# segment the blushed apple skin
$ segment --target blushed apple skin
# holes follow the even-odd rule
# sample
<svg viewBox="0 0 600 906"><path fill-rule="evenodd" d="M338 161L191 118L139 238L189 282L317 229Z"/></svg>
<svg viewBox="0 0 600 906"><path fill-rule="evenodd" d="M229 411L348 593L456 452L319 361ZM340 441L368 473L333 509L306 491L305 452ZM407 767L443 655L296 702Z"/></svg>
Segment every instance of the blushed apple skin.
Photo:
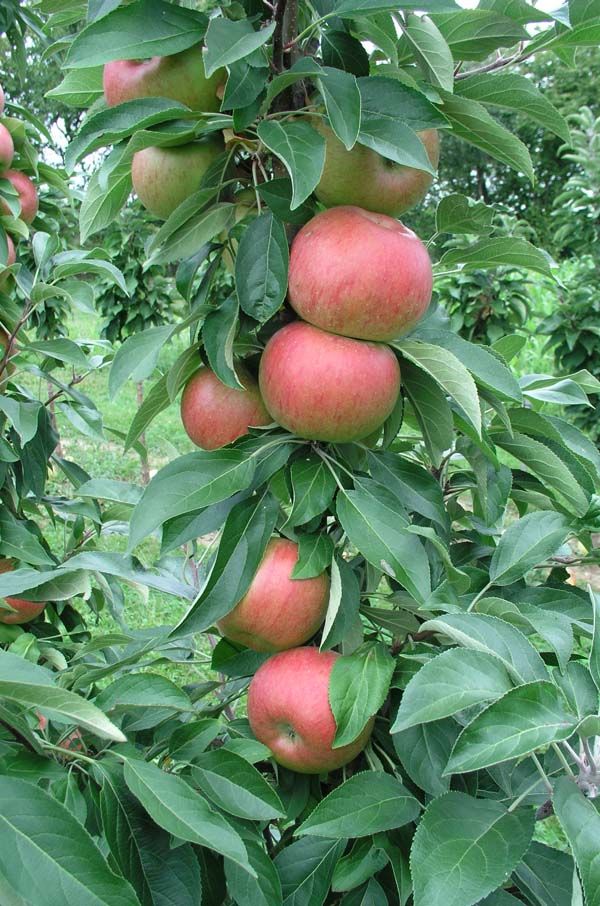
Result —
<svg viewBox="0 0 600 906"><path fill-rule="evenodd" d="M221 448L248 433L249 427L257 427L269 425L272 420L265 407L257 384L245 370L238 366L235 371L246 389L238 390L228 387L222 383L211 369L203 366L188 382L181 397L181 417L185 431L195 444L205 450L213 450Z"/></svg>
<svg viewBox="0 0 600 906"><path fill-rule="evenodd" d="M158 218L165 219L184 201L199 189L202 178L209 167L223 150L222 142L215 137L201 142L196 142L174 147L149 147L136 153L132 161L132 179L133 187L141 203L147 210Z"/></svg>
<svg viewBox="0 0 600 906"><path fill-rule="evenodd" d="M391 340L405 334L415 326L428 308L431 298L433 279L432 267L428 251L416 234L394 219L350 206L329 209L315 216L299 231L292 243L289 271L289 302L300 317L323 330L355 338L380 341Z"/></svg>
<svg viewBox="0 0 600 906"><path fill-rule="evenodd" d="M216 91L226 79L225 70L220 69L207 80L205 73L201 45L196 45L177 54L166 56L155 56L146 60L119 60L105 64L103 74L103 84L105 99L109 107L131 100L146 97L164 97L184 104L192 109L207 112L219 111L220 101Z"/></svg>
<svg viewBox="0 0 600 906"><path fill-rule="evenodd" d="M10 167L12 163L14 155L14 143L10 132L4 125L0 124L0 171Z"/></svg>
<svg viewBox="0 0 600 906"><path fill-rule="evenodd" d="M324 169L315 193L324 206L356 205L374 212L397 216L412 208L424 198L433 181L433 176L425 171L401 165L385 158L376 152L358 143L348 151L328 126L319 122L314 124L326 139L326 152ZM440 144L437 130L431 129L417 133L434 168L438 167L440 152Z"/></svg>
<svg viewBox="0 0 600 906"><path fill-rule="evenodd" d="M14 609L14 613L0 608L0 623L9 624L20 624L28 622L34 619L41 614L47 603L29 601L18 597L6 597L4 600ZM0 559L0 574L14 570L14 565L12 561L8 559Z"/></svg>
<svg viewBox="0 0 600 906"><path fill-rule="evenodd" d="M400 389L400 369L396 358L390 347L340 336L326 332L304 322L296 321L279 330L267 343L260 362L259 385L265 406L275 421L294 434L307 439L335 442L346 442L360 440L378 428L393 411Z"/></svg>
<svg viewBox="0 0 600 906"><path fill-rule="evenodd" d="M321 652L315 647L302 647L276 654L260 667L250 683L248 699L248 715L251 727L257 739L269 748L278 763L299 773L314 774L334 770L352 761L366 745L372 732L373 720L369 722L358 738L348 745L336 749L332 748L336 727L329 701L329 682L334 663L340 655L332 651Z"/></svg>
<svg viewBox="0 0 600 906"><path fill-rule="evenodd" d="M326 572L309 579L293 579L291 575L298 560L298 544L285 538L274 538L269 541L262 561L247 592L233 610L217 623L220 632L225 637L259 652L276 652L300 646L312 637L322 624L327 610L329 595L329 580Z"/></svg>
<svg viewBox="0 0 600 906"><path fill-rule="evenodd" d="M20 217L26 224L31 224L38 212L39 204L37 191L33 183L26 174L16 170L8 170L2 174L2 178L9 180L18 192L21 206ZM10 210L4 201L1 207L4 213L10 214Z"/></svg>

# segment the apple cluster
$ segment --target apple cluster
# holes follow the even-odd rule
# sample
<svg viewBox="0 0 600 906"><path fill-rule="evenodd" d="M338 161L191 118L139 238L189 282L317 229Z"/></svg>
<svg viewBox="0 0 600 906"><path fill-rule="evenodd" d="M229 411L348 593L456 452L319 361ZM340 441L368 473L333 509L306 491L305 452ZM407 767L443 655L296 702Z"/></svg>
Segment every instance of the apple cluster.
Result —
<svg viewBox="0 0 600 906"><path fill-rule="evenodd" d="M202 366L187 383L181 398L182 423L193 443L206 450L216 450L247 434L250 428L277 423L299 438L332 443L373 442L398 402L401 379L397 357L387 343L411 330L427 310L432 292L432 270L428 252L418 237L395 218L424 197L432 178L427 173L394 164L359 144L349 151L319 119L315 124L326 140L326 162L316 194L324 208L294 238L290 253L288 303L298 318L277 331L268 341L260 361L258 381L242 366L236 366L241 389L226 387L211 369ZM277 761L294 770L313 773L339 768L359 754L371 734L372 721L352 744L333 748L336 727L328 696L331 673L338 654L307 645L324 622L329 598L328 573L307 579L292 578L299 556L299 544L282 536L270 539L262 560L246 594L217 625L223 637L256 651L272 654L254 676L249 689L248 714L255 736L270 748ZM164 96L206 113L218 110L224 72L205 78L201 48L197 46L178 54L141 61L116 61L104 67L104 94L109 106L142 97ZM214 136L175 147L149 147L136 153L132 162L132 184L142 204L155 216L165 219L200 186L202 177L223 148L222 140ZM440 151L436 131L427 131L420 137L434 167Z"/></svg>
<svg viewBox="0 0 600 906"><path fill-rule="evenodd" d="M4 123L0 123L0 179L7 179L16 191L20 205L19 217L27 224L31 224L38 212L38 197L36 188L28 176L17 169L11 169L15 153L14 142L10 131ZM18 624L28 622L38 616L46 605L17 597L8 597L3 600L11 609L0 608L0 623L9 624ZM0 362L3 358L10 343L10 336L2 325L2 311L0 307ZM8 251L5 268L11 267L16 261L16 252L14 243L10 235L6 234ZM0 394L4 389L9 377L15 368L10 361L5 364L0 375ZM0 558L0 574L13 570L16 564L13 560ZM5 287L9 278L10 272L0 274L0 290ZM4 91L0 85L0 117L4 112L5 100ZM0 212L5 215L11 215L11 210L3 200L0 205Z"/></svg>

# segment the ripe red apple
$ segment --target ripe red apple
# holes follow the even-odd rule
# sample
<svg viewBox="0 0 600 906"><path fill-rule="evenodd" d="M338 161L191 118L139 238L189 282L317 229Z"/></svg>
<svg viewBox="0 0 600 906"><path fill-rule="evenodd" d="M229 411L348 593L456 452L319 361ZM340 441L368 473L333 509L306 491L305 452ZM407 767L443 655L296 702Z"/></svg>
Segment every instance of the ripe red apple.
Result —
<svg viewBox="0 0 600 906"><path fill-rule="evenodd" d="M272 421L263 403L258 386L252 377L242 368L236 365L236 371L245 389L239 390L225 386L211 369L203 366L188 382L181 397L181 417L186 433L195 444L205 450L214 450L231 443L239 437L248 433L248 428L268 425Z"/></svg>
<svg viewBox="0 0 600 906"><path fill-rule="evenodd" d="M216 624L224 637L260 652L275 652L296 647L310 639L322 624L327 609L329 593L329 579L325 572L311 579L292 579L292 572L298 560L298 544L285 538L274 538L269 541L262 561L247 592L233 610Z"/></svg>
<svg viewBox="0 0 600 906"><path fill-rule="evenodd" d="M320 328L346 336L372 340L392 340L412 329L425 312L430 302L433 282L432 267L426 247L416 235L397 220L356 207L348 206L321 212L309 221L298 233L292 243L289 272L289 301L300 317Z"/></svg>
<svg viewBox="0 0 600 906"><path fill-rule="evenodd" d="M323 331L309 324L298 321L283 327L268 341L260 362L259 385L265 405L274 420L291 432L307 439L340 442L360 440L380 426L392 412L400 389L400 369L394 353L386 346L344 337Z"/></svg>
<svg viewBox="0 0 600 906"><path fill-rule="evenodd" d="M218 111L220 106L217 90L225 79L225 70L217 70L208 80L205 75L201 45L196 45L186 50L169 56L155 56L145 60L120 60L111 62L105 65L103 75L104 96L109 107L130 100L146 97L162 97L181 102L194 110L208 112Z"/></svg>
<svg viewBox="0 0 600 906"><path fill-rule="evenodd" d="M25 223L30 224L34 219L37 214L39 205L37 191L31 179L25 174L16 170L8 170L2 174L2 178L7 179L11 182L18 194L21 206L20 217ZM11 213L9 208L6 202L2 202L2 211L7 214Z"/></svg>
<svg viewBox="0 0 600 906"><path fill-rule="evenodd" d="M202 178L209 167L223 150L222 142L214 137L205 140L174 147L149 147L136 153L132 161L132 177L133 187L144 207L157 217L165 219L184 201L195 192L199 190Z"/></svg>
<svg viewBox="0 0 600 906"><path fill-rule="evenodd" d="M4 609L0 609L0 623L9 624L20 624L28 622L34 619L42 612L46 605L45 603L35 602L16 597L6 597L4 600L13 608L14 613ZM6 559L0 559L0 574L14 570L14 564L12 560Z"/></svg>
<svg viewBox="0 0 600 906"><path fill-rule="evenodd" d="M358 143L348 151L331 129L321 123L316 123L317 128L326 139L326 155L324 169L315 193L320 201L328 207L343 205L356 205L371 211L397 216L410 209L423 199L433 180L433 176L425 171L401 165L383 157L376 152ZM436 130L430 129L417 133L434 168L439 165L439 137Z"/></svg>
<svg viewBox="0 0 600 906"><path fill-rule="evenodd" d="M270 748L276 761L284 766L301 773L314 774L337 769L354 759L365 746L372 732L372 719L356 740L340 748L332 749L336 727L328 696L330 676L338 654L330 651L322 652L313 647L302 647L276 654L260 667L250 683L248 699L248 716L251 727L257 739Z"/></svg>
<svg viewBox="0 0 600 906"><path fill-rule="evenodd" d="M9 131L3 124L0 124L0 172L10 167L12 163L14 155L14 145L11 133Z"/></svg>
<svg viewBox="0 0 600 906"><path fill-rule="evenodd" d="M4 266L7 268L13 265L16 261L16 252L14 244L10 236L7 233L6 238L8 251L6 264ZM0 273L0 288L4 286L8 278L8 273ZM1 329L0 330L0 344L2 342Z"/></svg>

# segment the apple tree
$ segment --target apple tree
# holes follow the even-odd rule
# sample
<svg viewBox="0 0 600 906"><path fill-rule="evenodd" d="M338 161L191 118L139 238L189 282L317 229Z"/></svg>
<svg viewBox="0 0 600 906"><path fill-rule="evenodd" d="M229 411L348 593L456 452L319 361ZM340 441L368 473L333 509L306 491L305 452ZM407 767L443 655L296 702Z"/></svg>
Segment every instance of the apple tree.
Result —
<svg viewBox="0 0 600 906"><path fill-rule="evenodd" d="M522 0L461 8L449 0L397 4L391 0L241 0L207 12L158 0L81 5L74 0L41 0L65 73L53 96L90 108L66 155L70 171L89 158L101 161L88 183L80 217L92 236L116 219L132 190L162 225L147 238L146 263L176 265L175 283L188 308L179 321L135 333L118 349L110 369L111 393L142 373L155 378L124 443L132 447L157 413L181 399L182 426L200 448L166 464L145 488L111 479L88 481L73 467L73 513L93 500L100 527L116 517L128 533L130 556L106 554L93 533L55 564L35 563L0 576L0 595L38 600L63 581L85 578L91 608L118 607L120 580L161 588L191 603L180 622L147 630L91 634L81 622L60 626L57 654L49 658L40 641L52 631L45 611L0 657L2 837L0 885L8 903L158 904L491 906L596 904L600 888L598 791L600 780L600 598L568 583L568 568L599 562L592 535L600 526L600 458L596 446L568 418L568 408L600 390L591 373L516 375L510 367L526 340L509 334L488 345L466 341L450 329L441 277L500 267L527 269L533 279L552 277L552 260L525 237L494 229L495 207L453 192L437 204L434 235L419 237L400 224L428 190L448 133L534 182L529 149L498 121L495 111L514 110L568 141L568 125L528 75L527 62L541 54L577 65L576 50L600 41L600 8L574 0L550 14ZM164 368L161 350L184 331L190 342L174 364ZM160 560L144 567L132 554L151 536L160 544ZM221 293L223 269L235 274L231 293Z"/></svg>

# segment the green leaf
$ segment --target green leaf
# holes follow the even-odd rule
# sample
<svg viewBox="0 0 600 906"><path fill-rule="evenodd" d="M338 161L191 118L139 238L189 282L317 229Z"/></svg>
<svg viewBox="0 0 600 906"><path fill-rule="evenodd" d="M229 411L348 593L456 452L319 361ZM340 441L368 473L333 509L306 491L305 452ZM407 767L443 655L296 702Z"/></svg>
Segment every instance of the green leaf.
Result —
<svg viewBox="0 0 600 906"><path fill-rule="evenodd" d="M341 18L348 18L352 19L358 16L364 16L383 11L397 11L398 3L393 0L341 0L334 7L335 15ZM456 9L456 3L452 0L427 0L427 4L421 0L403 0L402 10L422 10L425 5L428 12L442 12Z"/></svg>
<svg viewBox="0 0 600 906"><path fill-rule="evenodd" d="M454 193L444 197L439 203L436 212L436 229L437 233L470 234L489 233L492 228L492 222L495 211L493 207L486 204L482 201L476 201L462 194Z"/></svg>
<svg viewBox="0 0 600 906"><path fill-rule="evenodd" d="M376 878L372 877L367 884L353 890L345 895L340 902L340 906L388 906L389 901L383 888Z"/></svg>
<svg viewBox="0 0 600 906"><path fill-rule="evenodd" d="M449 613L427 621L422 625L421 630L433 630L448 636L456 643L466 648L486 652L500 659L516 682L524 683L548 679L548 672L542 659L535 649L520 631L503 620L482 614L472 613Z"/></svg>
<svg viewBox="0 0 600 906"><path fill-rule="evenodd" d="M512 46L529 37L523 25L508 16L504 11L506 4L506 0L498 10L483 9L466 9L449 13L443 13L434 17L436 24L448 43L456 60L482 60L499 48Z"/></svg>
<svg viewBox="0 0 600 906"><path fill-rule="evenodd" d="M402 367L402 383L415 415L417 426L420 430L433 464L439 468L444 453L451 448L454 436L453 414L445 393L436 381L420 368L405 360Z"/></svg>
<svg viewBox="0 0 600 906"><path fill-rule="evenodd" d="M233 20L219 17L210 18L205 38L205 57L204 61L206 76L209 77L220 68L245 58L264 45L272 36L276 26L275 22L257 31L252 26L251 22L247 19Z"/></svg>
<svg viewBox="0 0 600 906"><path fill-rule="evenodd" d="M284 808L275 790L248 761L233 752L221 748L199 755L195 759L192 775L195 782L203 793L220 808L233 815L251 821L267 821L285 816Z"/></svg>
<svg viewBox="0 0 600 906"><path fill-rule="evenodd" d="M293 496L292 509L288 518L287 523L293 526L304 524L325 511L331 502L336 489L336 485L334 477L322 459L311 453L293 462L290 468L290 477Z"/></svg>
<svg viewBox="0 0 600 906"><path fill-rule="evenodd" d="M547 487L553 490L561 501L570 511L579 516L583 516L589 507L589 497L577 481L573 473L554 451L537 440L515 431L511 434L503 432L493 435L494 442L520 461Z"/></svg>
<svg viewBox="0 0 600 906"><path fill-rule="evenodd" d="M470 374L463 364L451 353L446 350L444 357L440 356L439 348L430 344L406 338L392 344L402 355L419 368L427 373L441 388L447 394L452 397L479 436L481 435L481 414L476 386Z"/></svg>
<svg viewBox="0 0 600 906"><path fill-rule="evenodd" d="M395 666L395 661L382 643L369 643L352 654L339 657L334 664L329 683L329 701L336 723L336 732L333 744L333 748L347 745L355 740L385 701Z"/></svg>
<svg viewBox="0 0 600 906"><path fill-rule="evenodd" d="M327 29L322 32L321 39L321 48L324 65L346 71L358 77L369 75L369 57L361 42L344 31L333 29Z"/></svg>
<svg viewBox="0 0 600 906"><path fill-rule="evenodd" d="M213 850L235 862L252 874L244 844L240 836L222 815L213 811L202 797L180 777L166 773L154 764L131 759L125 762L124 779L132 793L141 803L152 819L161 827L178 838Z"/></svg>
<svg viewBox="0 0 600 906"><path fill-rule="evenodd" d="M292 211L290 207L292 201L293 189L291 180L286 177L279 177L259 185L258 190L261 198L279 220L290 224L302 226L318 212L313 199L309 199Z"/></svg>
<svg viewBox="0 0 600 906"><path fill-rule="evenodd" d="M259 566L274 529L279 511L278 500L267 491L259 495L241 501L234 506L228 515L222 533L217 554L208 579L197 599L173 631L173 635L179 637L194 632L204 631L232 610L246 593Z"/></svg>
<svg viewBox="0 0 600 906"><path fill-rule="evenodd" d="M509 585L521 578L531 569L551 557L565 541L570 531L569 520L562 514L550 511L532 512L512 523L502 535L494 552L490 565L490 579L493 584L502 586Z"/></svg>
<svg viewBox="0 0 600 906"><path fill-rule="evenodd" d="M277 75L269 82L267 90L266 102L269 107L275 98L281 93L297 82L306 78L315 78L323 73L323 67L315 60L311 57L299 57L290 68L285 70Z"/></svg>
<svg viewBox="0 0 600 906"><path fill-rule="evenodd" d="M142 381L149 377L156 367L161 350L165 345L171 333L171 325L152 327L128 337L118 349L112 364L109 376L109 394L113 399L127 380Z"/></svg>
<svg viewBox="0 0 600 906"><path fill-rule="evenodd" d="M567 837L576 861L586 898L586 906L597 906L600 902L600 867L597 842L600 837L600 816L593 803L589 801L568 777L560 777L555 784L553 800L554 810Z"/></svg>
<svg viewBox="0 0 600 906"><path fill-rule="evenodd" d="M257 877L253 877L229 860L225 860L224 868L229 893L237 904L249 903L253 906L282 906L283 901L281 883L274 863L262 847L253 839L248 836L245 840L249 861Z"/></svg>
<svg viewBox="0 0 600 906"><path fill-rule="evenodd" d="M87 69L118 59L145 59L155 55L171 55L187 49L200 41L206 30L207 18L204 14L160 0L137 0L125 6L121 6L84 28L75 38L69 48L65 68Z"/></svg>
<svg viewBox="0 0 600 906"><path fill-rule="evenodd" d="M221 106L221 110L229 110L247 107L255 101L264 89L267 79L267 68L253 66L242 60L228 65L228 77L225 92Z"/></svg>
<svg viewBox="0 0 600 906"><path fill-rule="evenodd" d="M478 103L444 92L443 112L451 124L453 134L480 149L494 158L523 173L533 182L534 172L530 154L526 146L514 135L490 116L486 109Z"/></svg>
<svg viewBox="0 0 600 906"><path fill-rule="evenodd" d="M245 230L240 241L236 257L235 270L236 291L242 310L262 324L274 315L283 303L287 290L289 255L288 242L283 224L271 213L267 212L254 219Z"/></svg>
<svg viewBox="0 0 600 906"><path fill-rule="evenodd" d="M32 906L46 906L51 901L76 902L82 906L139 906L139 901L129 883L111 871L104 857L87 831L60 802L36 785L14 777L0 776L0 796L2 803L2 812L0 816L0 875L11 891L10 899L3 898L4 902Z"/></svg>
<svg viewBox="0 0 600 906"><path fill-rule="evenodd" d="M404 769L414 783L426 792L435 797L448 791L451 778L442 776L460 729L459 723L450 719L446 719L411 727L392 736L394 747Z"/></svg>
<svg viewBox="0 0 600 906"><path fill-rule="evenodd" d="M307 579L321 575L331 561L334 548L332 540L328 535L321 533L299 535L299 545L298 560L291 573L293 579Z"/></svg>
<svg viewBox="0 0 600 906"><path fill-rule="evenodd" d="M130 543L133 547L170 518L214 504L249 486L255 470L255 460L241 450L227 449L210 452L194 452L176 459L160 470L147 487L131 518L130 527Z"/></svg>
<svg viewBox="0 0 600 906"><path fill-rule="evenodd" d="M60 84L46 92L46 98L57 98L63 103L69 106L87 108L102 96L103 92L102 82L103 66L95 66L88 68L82 68L77 71L68 71Z"/></svg>
<svg viewBox="0 0 600 906"><path fill-rule="evenodd" d="M327 650L341 643L356 628L361 631L359 611L360 605L360 588L356 574L350 565L343 558L334 556L331 562L331 573L330 592L327 611L322 632L321 650Z"/></svg>
<svg viewBox="0 0 600 906"><path fill-rule="evenodd" d="M124 735L95 705L74 693L56 686L51 672L8 651L0 651L0 697L12 702L21 707L41 709L45 715L60 722L75 724L103 738L121 742L125 741Z"/></svg>
<svg viewBox="0 0 600 906"><path fill-rule="evenodd" d="M172 120L180 119L189 110L183 104L169 99L148 97L125 102L115 107L101 110L85 120L68 146L65 156L65 164L68 171L72 171L77 162L93 151L118 142L135 132Z"/></svg>
<svg viewBox="0 0 600 906"><path fill-rule="evenodd" d="M412 460L391 452L368 452L368 458L370 471L373 478L394 493L409 511L413 511L438 524L446 534L448 528L448 517L444 507L443 495L439 484L427 470Z"/></svg>
<svg viewBox="0 0 600 906"><path fill-rule="evenodd" d="M166 709L172 712L192 712L193 708L189 696L169 679L158 674L146 673L136 673L119 677L100 692L96 699L96 705L107 713L113 711L129 711L153 709Z"/></svg>
<svg viewBox="0 0 600 906"><path fill-rule="evenodd" d="M361 96L361 120L359 142L387 158L399 164L420 169L433 174L434 170L423 145L415 131L447 125L436 108L423 94L391 78L379 77L359 78L358 83Z"/></svg>
<svg viewBox="0 0 600 906"><path fill-rule="evenodd" d="M124 447L125 452L133 446L144 431L159 413L165 410L171 402L167 388L167 375L164 375L153 384L136 413L131 423L125 440Z"/></svg>
<svg viewBox="0 0 600 906"><path fill-rule="evenodd" d="M285 906L323 906L329 890L335 866L345 847L345 840L325 840L307 838L297 841L286 847L276 856L274 863L280 879Z"/></svg>
<svg viewBox="0 0 600 906"><path fill-rule="evenodd" d="M309 197L319 182L322 174L325 160L325 139L306 122L281 122L273 120L263 120L258 127L258 136L265 146L283 162L291 178L293 189L291 209L295 210Z"/></svg>
<svg viewBox="0 0 600 906"><path fill-rule="evenodd" d="M355 76L338 69L326 67L318 81L331 127L344 146L349 150L353 147L357 140L361 125L361 96Z"/></svg>
<svg viewBox="0 0 600 906"><path fill-rule="evenodd" d="M82 243L88 238L111 224L118 213L126 202L131 190L131 161L124 157L122 146L113 150L104 161L100 168L93 173L87 184L79 215L80 239Z"/></svg>
<svg viewBox="0 0 600 906"><path fill-rule="evenodd" d="M501 72L496 74L490 73L481 73L456 82L455 92L462 97L503 109L516 110L554 133L565 142L569 142L570 138L569 128L564 118L539 90L532 80L516 73Z"/></svg>
<svg viewBox="0 0 600 906"><path fill-rule="evenodd" d="M547 255L528 241L517 237L498 237L483 239L464 248L451 249L444 254L439 263L439 267L444 269L461 264L464 271L510 266L532 270L547 276L552 276L550 261Z"/></svg>
<svg viewBox="0 0 600 906"><path fill-rule="evenodd" d="M463 793L452 791L430 803L416 831L411 850L411 870L413 878L415 906L430 906L434 903L443 903L447 906L471 906L499 887L516 867L530 844L535 822L534 812L529 809L508 812L504 806L491 800L475 799Z"/></svg>
<svg viewBox="0 0 600 906"><path fill-rule="evenodd" d="M154 823L149 821L146 813L129 791L123 780L121 767L103 760L94 769L102 780L102 786L99 798L102 825L111 855L121 872L133 885L142 903L159 903L170 898L176 901L178 906L198 906L197 894L201 885L200 866L191 845L181 843L175 848L171 848L171 837Z"/></svg>
<svg viewBox="0 0 600 906"><path fill-rule="evenodd" d="M592 645L589 656L589 667L590 673L599 691L600 691L600 596L594 592L590 592L593 611L593 632Z"/></svg>
<svg viewBox="0 0 600 906"><path fill-rule="evenodd" d="M523 396L518 381L502 359L489 348L481 344L471 343L453 332L431 329L425 325L422 329L417 328L414 337L439 346L450 351L471 372L477 383L501 397L512 402L521 403Z"/></svg>
<svg viewBox="0 0 600 906"><path fill-rule="evenodd" d="M406 588L408 592L420 602L424 602L430 594L430 572L428 559L424 548L419 539L405 530L403 518L394 499L390 501L380 493L378 497L366 490L364 484L354 491L339 490L336 500L338 518L350 540L373 566L391 575Z"/></svg>
<svg viewBox="0 0 600 906"><path fill-rule="evenodd" d="M300 836L306 835L331 838L360 837L402 826L416 819L420 811L420 804L396 778L386 773L375 771L367 771L351 777L321 800L295 833Z"/></svg>
<svg viewBox="0 0 600 906"><path fill-rule="evenodd" d="M414 726L443 719L474 705L497 699L512 689L513 685L507 671L498 658L484 651L454 648L439 654L427 662L409 681L404 692L398 712L390 732L395 734Z"/></svg>
<svg viewBox="0 0 600 906"><path fill-rule="evenodd" d="M217 309L209 312L205 319L202 329L202 337L207 358L212 369L222 383L229 387L238 390L244 389L236 373L234 361L234 344L239 325L239 305L236 296L232 295ZM198 362L196 350L192 356Z"/></svg>
<svg viewBox="0 0 600 906"><path fill-rule="evenodd" d="M464 728L457 740L446 769L447 773L462 773L487 767L511 759L521 757L551 743L567 739L573 734L578 722L577 718L567 710L565 699L561 692L549 681L538 681L517 687L489 706Z"/></svg>
<svg viewBox="0 0 600 906"><path fill-rule="evenodd" d="M576 906L576 902L571 900L573 890L574 862L570 855L555 848L534 841L520 864L515 870L513 877L518 888L534 901L547 906L562 906L566 903ZM504 906L500 902L497 906Z"/></svg>
<svg viewBox="0 0 600 906"><path fill-rule="evenodd" d="M443 36L433 21L426 17L420 17L410 13L406 18L406 23L403 32L411 46L412 51L418 65L426 80L436 87L452 92L454 81L454 63L451 51Z"/></svg>
<svg viewBox="0 0 600 906"><path fill-rule="evenodd" d="M176 208L150 242L147 250L149 256L145 266L170 263L189 257L205 244L229 228L233 223L235 207L232 203L218 203L206 208L206 200L214 194L214 189L197 191Z"/></svg>

